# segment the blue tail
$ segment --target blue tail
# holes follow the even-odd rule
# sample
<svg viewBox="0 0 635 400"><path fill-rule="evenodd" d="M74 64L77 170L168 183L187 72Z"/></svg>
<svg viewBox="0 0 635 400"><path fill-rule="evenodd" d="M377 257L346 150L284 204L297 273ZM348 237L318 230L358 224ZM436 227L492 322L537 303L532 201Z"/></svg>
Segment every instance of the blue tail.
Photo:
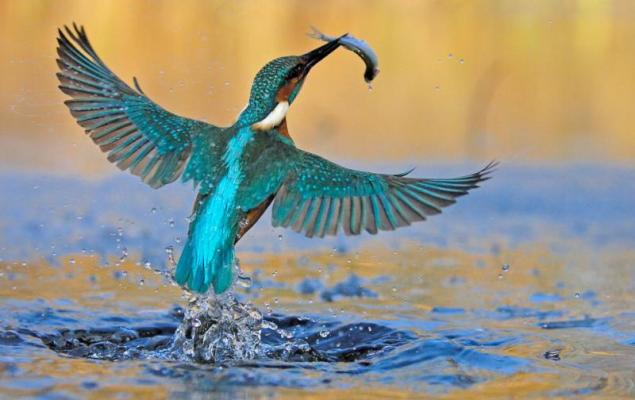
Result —
<svg viewBox="0 0 635 400"><path fill-rule="evenodd" d="M182 286L186 286L194 292L205 293L212 284L216 295L225 292L231 285L233 281L234 249L235 228L233 223L226 218L230 213L216 206L218 202L211 199L206 199L199 209L192 224L188 239L185 245L177 266L175 276L176 282Z"/></svg>

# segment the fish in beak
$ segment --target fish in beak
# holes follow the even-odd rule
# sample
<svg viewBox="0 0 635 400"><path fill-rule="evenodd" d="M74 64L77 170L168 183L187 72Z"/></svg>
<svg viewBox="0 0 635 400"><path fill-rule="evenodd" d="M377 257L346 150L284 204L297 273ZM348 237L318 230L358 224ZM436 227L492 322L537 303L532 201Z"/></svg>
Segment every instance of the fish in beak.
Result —
<svg viewBox="0 0 635 400"><path fill-rule="evenodd" d="M310 69L330 54L341 45L340 40L347 35L342 35L311 51L301 56L300 57L304 65L303 75L306 76Z"/></svg>

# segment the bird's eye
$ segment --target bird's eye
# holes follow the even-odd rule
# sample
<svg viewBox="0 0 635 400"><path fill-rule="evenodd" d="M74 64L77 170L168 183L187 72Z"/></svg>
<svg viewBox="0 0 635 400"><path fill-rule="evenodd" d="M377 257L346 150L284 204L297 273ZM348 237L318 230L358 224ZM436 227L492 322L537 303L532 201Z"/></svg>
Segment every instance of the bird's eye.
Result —
<svg viewBox="0 0 635 400"><path fill-rule="evenodd" d="M289 72L287 75L287 80L289 80L295 78L300 77L303 71L303 65L299 64L299 65L294 66Z"/></svg>

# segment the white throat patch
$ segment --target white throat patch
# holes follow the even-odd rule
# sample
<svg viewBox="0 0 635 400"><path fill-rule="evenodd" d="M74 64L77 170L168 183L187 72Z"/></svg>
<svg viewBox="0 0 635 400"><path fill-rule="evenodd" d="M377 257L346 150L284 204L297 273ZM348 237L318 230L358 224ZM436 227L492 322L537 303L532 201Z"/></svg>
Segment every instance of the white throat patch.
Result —
<svg viewBox="0 0 635 400"><path fill-rule="evenodd" d="M252 125L253 130L259 130L264 131L269 130L279 125L287 115L289 109L289 105L288 101L283 101L278 103L274 109L262 120Z"/></svg>

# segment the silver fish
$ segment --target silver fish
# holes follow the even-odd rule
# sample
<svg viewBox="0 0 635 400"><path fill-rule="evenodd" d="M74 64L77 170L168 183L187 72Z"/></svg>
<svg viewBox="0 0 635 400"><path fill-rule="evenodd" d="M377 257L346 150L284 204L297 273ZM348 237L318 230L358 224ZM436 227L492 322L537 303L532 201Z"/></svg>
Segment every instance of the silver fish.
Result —
<svg viewBox="0 0 635 400"><path fill-rule="evenodd" d="M348 34L338 39L343 46L357 54L364 62L366 66L364 77L365 81L369 83L377 76L380 71L378 67L378 59L376 54L374 51L366 42L351 35ZM312 25L311 30L307 35L313 38L327 42L337 39L337 37L329 36L324 34Z"/></svg>

